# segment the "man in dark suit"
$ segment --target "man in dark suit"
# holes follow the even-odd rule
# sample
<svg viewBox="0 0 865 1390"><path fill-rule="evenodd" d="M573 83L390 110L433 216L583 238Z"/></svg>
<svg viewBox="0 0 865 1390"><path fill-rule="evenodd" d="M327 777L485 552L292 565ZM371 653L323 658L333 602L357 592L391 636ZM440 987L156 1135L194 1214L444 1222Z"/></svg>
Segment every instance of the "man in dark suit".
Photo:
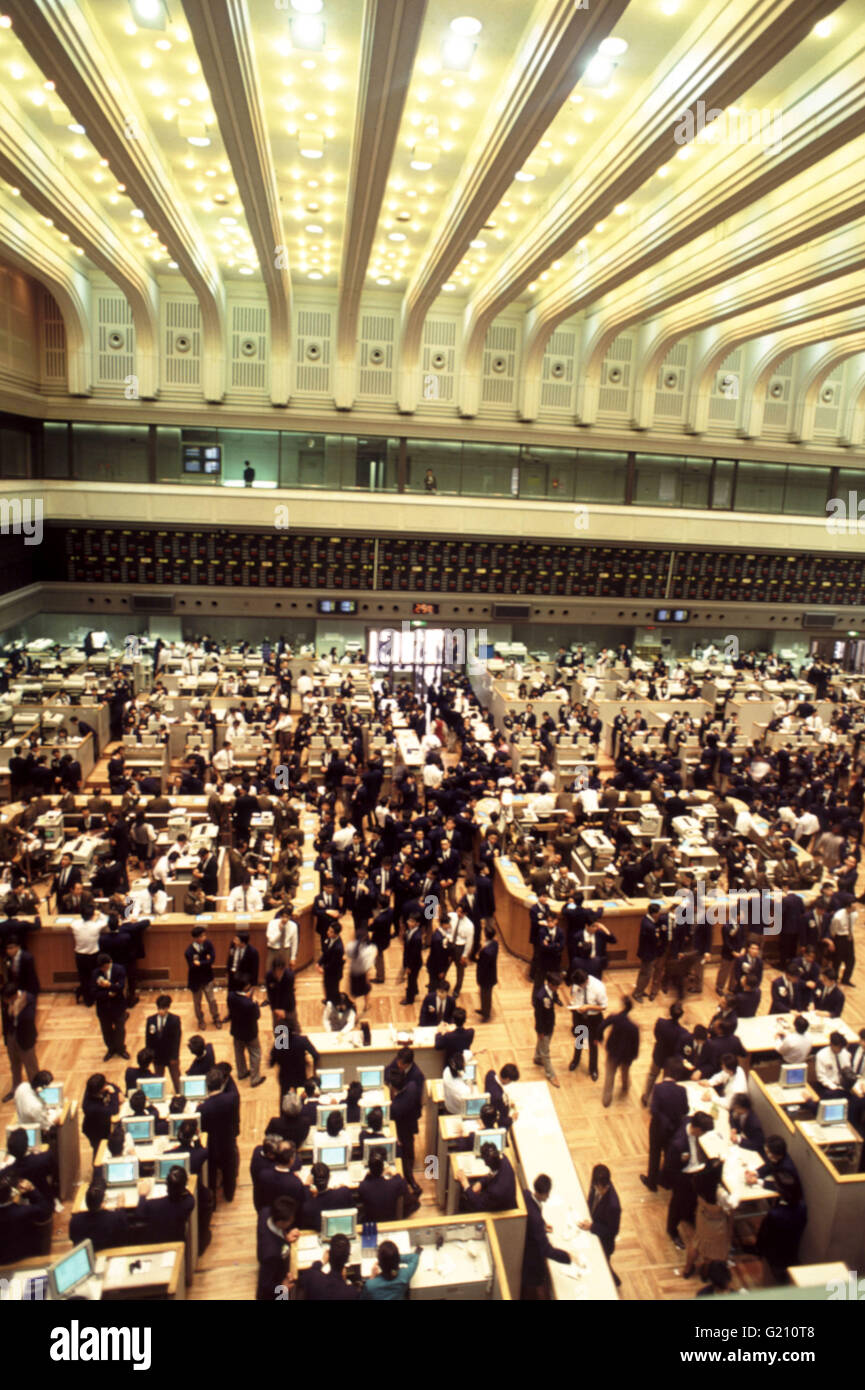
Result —
<svg viewBox="0 0 865 1390"><path fill-rule="evenodd" d="M483 1022L489 1021L491 1015L493 990L498 982L497 969L498 944L494 926L488 923L484 928L484 944L479 954L476 969L476 979L480 995L481 1008L476 1011Z"/></svg>
<svg viewBox="0 0 865 1390"><path fill-rule="evenodd" d="M370 1158L368 1172L359 1185L358 1194L362 1207L364 1221L384 1222L395 1221L407 1214L406 1201L408 1197L408 1189L405 1179L392 1171L386 1172L383 1152L373 1152Z"/></svg>
<svg viewBox="0 0 865 1390"><path fill-rule="evenodd" d="M399 1002L403 1006L412 1006L416 997L418 986L418 979L423 961L423 944L419 918L411 915L407 920L404 940L403 963L406 980L404 998Z"/></svg>
<svg viewBox="0 0 865 1390"><path fill-rule="evenodd" d="M327 1002L338 1003L345 958L344 946L339 931L339 923L331 921L326 930L321 954L315 966L323 976L325 998Z"/></svg>
<svg viewBox="0 0 865 1390"><path fill-rule="evenodd" d="M294 974L282 955L278 955L273 958L272 967L267 973L265 979L265 987L268 1003L271 1009L274 1028L279 1024L294 1018L296 1009L295 980Z"/></svg>
<svg viewBox="0 0 865 1390"><path fill-rule="evenodd" d="M41 988L32 954L24 949L16 937L10 935L6 942L6 981L34 996L38 996Z"/></svg>
<svg viewBox="0 0 865 1390"><path fill-rule="evenodd" d="M338 1234L330 1239L327 1271L323 1267L321 1261L315 1261L311 1267L302 1272L299 1281L299 1287L307 1301L358 1301L362 1290L346 1280L346 1269L351 1251L351 1245L347 1236Z"/></svg>
<svg viewBox="0 0 865 1390"><path fill-rule="evenodd" d="M82 880L81 868L73 865L71 853L62 853L59 868L52 881L48 896L54 898L55 904L55 910L59 910L61 901L71 890L73 884L80 884Z"/></svg>
<svg viewBox="0 0 865 1390"><path fill-rule="evenodd" d="M239 1157L237 1143L237 1134L239 1127L239 1097L226 1089L226 1079L220 1070L215 1067L206 1075L207 1097L200 1107L201 1125L202 1132L207 1133L210 1158L210 1182L215 1191L217 1183L217 1172L221 1173L223 1196L226 1202L233 1202L236 1186Z"/></svg>
<svg viewBox="0 0 865 1390"><path fill-rule="evenodd" d="M602 1025L601 1033L610 1030L606 1045L607 1054L602 1102L603 1107L608 1108L612 1101L616 1072L621 1071L621 1095L626 1097L629 1087L630 1068L639 1051L639 1027L629 1017L634 1001L629 997L625 997L621 1011L608 1016Z"/></svg>
<svg viewBox="0 0 865 1390"><path fill-rule="evenodd" d="M95 1177L85 1192L86 1210L78 1212L71 1217L69 1225L69 1238L75 1245L88 1239L93 1243L94 1252L131 1244L129 1233L129 1213L123 1208L108 1210L103 1207L106 1189L103 1181Z"/></svg>
<svg viewBox="0 0 865 1390"><path fill-rule="evenodd" d="M533 1060L535 1064L544 1068L546 1077L550 1085L559 1087L560 1083L555 1073L550 1054L551 1039L555 1028L555 1009L563 1003L559 997L559 988L562 978L557 974L551 974L542 978L536 985L532 994L532 1004L534 1012L534 1026L536 1034L536 1046Z"/></svg>
<svg viewBox="0 0 865 1390"><path fill-rule="evenodd" d="M170 1012L172 1000L168 994L162 994L156 999L157 1013L147 1019L145 1027L145 1045L154 1053L154 1075L161 1077L167 1067L173 1083L175 1094L180 1092L180 1077L179 1056L181 1037L181 1021L179 1016Z"/></svg>
<svg viewBox="0 0 865 1390"><path fill-rule="evenodd" d="M218 862L216 854L206 848L199 852L199 869L201 886L206 898L211 902L215 902L218 890Z"/></svg>
<svg viewBox="0 0 865 1390"><path fill-rule="evenodd" d="M414 1178L415 1137L418 1131L418 1122L422 1104L422 1094L414 1080L410 1078L410 1068L402 1068L398 1057L396 1067L392 1066L388 1075L391 1094L391 1114L400 1146L402 1158L403 1176L415 1195L420 1195L420 1188Z"/></svg>
<svg viewBox="0 0 865 1390"><path fill-rule="evenodd" d="M438 981L446 976L450 962L450 955L447 939L438 922L433 925L426 963L428 973L429 989L431 993L436 990Z"/></svg>
<svg viewBox="0 0 865 1390"><path fill-rule="evenodd" d="M647 913L640 921L637 954L641 962L633 998L637 1002L642 1002L648 987L650 992L649 997L653 1000L659 986L662 967L660 963L665 952L664 914L661 903L651 902Z"/></svg>
<svg viewBox="0 0 865 1390"><path fill-rule="evenodd" d="M612 1184L610 1170L606 1165L598 1164L593 1169L590 1188L587 1196L590 1218L579 1223L581 1229L588 1230L599 1238L610 1265L610 1272L617 1288L621 1282L617 1274L612 1270L611 1261L620 1227L621 1215L621 1205L615 1189Z"/></svg>
<svg viewBox="0 0 865 1390"><path fill-rule="evenodd" d="M253 1178L253 1188L254 1204L258 1212L266 1207L272 1207L277 1198L283 1196L292 1198L300 1209L307 1195L304 1183L294 1170L297 1153L295 1144L290 1141L283 1141L277 1145L276 1152L272 1163L262 1166Z"/></svg>
<svg viewBox="0 0 865 1390"><path fill-rule="evenodd" d="M330 1170L324 1162L315 1162L312 1168L310 1188L301 1213L300 1224L304 1230L320 1230L322 1212L329 1210L347 1209L356 1206L351 1189L344 1185L330 1186Z"/></svg>
<svg viewBox="0 0 865 1390"><path fill-rule="evenodd" d="M742 1148L751 1150L763 1156L765 1140L764 1132L752 1105L750 1097L745 1092L732 1097L730 1109L730 1139Z"/></svg>
<svg viewBox="0 0 865 1390"><path fill-rule="evenodd" d="M243 976L254 986L258 984L259 962L259 952L249 944L250 933L244 930L237 932L233 938L227 961L227 989L229 993L236 989L238 977Z"/></svg>
<svg viewBox="0 0 865 1390"><path fill-rule="evenodd" d="M452 1025L444 1025L441 1031L436 1033L434 1043L435 1048L444 1052L446 1061L453 1055L457 1053L470 1053L475 1035L474 1029L465 1027L467 1018L465 1009L458 1007L454 1009Z"/></svg>
<svg viewBox="0 0 865 1390"><path fill-rule="evenodd" d="M655 1085L651 1094L649 1136L648 1175L640 1175L641 1182L653 1193L657 1190L662 1159L673 1137L686 1117L689 1107L687 1090L681 1083L686 1078L686 1071L683 1063L679 1057L671 1057L664 1062L664 1079Z"/></svg>
<svg viewBox="0 0 865 1390"><path fill-rule="evenodd" d="M213 1023L218 1028L222 1027L215 996L213 983L214 975L215 949L212 943L207 937L204 927L197 926L191 929L191 941L184 953L187 965L187 986L192 994L198 1027L202 1030L205 1026L202 997L207 1000Z"/></svg>
<svg viewBox="0 0 865 1390"><path fill-rule="evenodd" d="M488 1070L484 1079L484 1092L488 1094L490 1098L489 1102L496 1111L496 1126L503 1128L510 1128L513 1122L510 1105L504 1090L505 1085L519 1080L520 1075L518 1067L513 1063L508 1063L501 1068L501 1072L497 1074L494 1069Z"/></svg>
<svg viewBox="0 0 865 1390"><path fill-rule="evenodd" d="M665 1068L667 1061L682 1051L682 1047L689 1036L688 1031L680 1022L684 1012L683 1004L677 1002L671 1006L668 1019L660 1018L656 1020L654 1031L654 1045L651 1064L642 1096L640 1101L644 1107L648 1106L653 1086L658 1077Z"/></svg>
<svg viewBox="0 0 865 1390"><path fill-rule="evenodd" d="M14 1200L12 1182L4 1172L0 1177L0 1244L5 1262L12 1263L40 1255L46 1239L46 1228L50 1226L52 1215L52 1204L36 1188L26 1183L19 1190L18 1202Z"/></svg>
<svg viewBox="0 0 865 1390"><path fill-rule="evenodd" d="M542 1207L549 1197L552 1186L551 1179L545 1174L539 1174L534 1181L532 1193L526 1187L523 1191L526 1210L526 1229L521 1282L521 1299L537 1300L543 1298L546 1292L547 1276L546 1261L551 1260L564 1264L571 1264L571 1257L567 1252L552 1245L547 1234L548 1228L543 1215Z"/></svg>
<svg viewBox="0 0 865 1390"><path fill-rule="evenodd" d="M424 998L421 1008L419 1023L421 1027L439 1026L452 1021L456 1003L450 994L450 987L446 979L439 978L434 991L430 993Z"/></svg>
<svg viewBox="0 0 865 1390"><path fill-rule="evenodd" d="M297 1240L299 1234L296 1203L289 1197L280 1197L275 1200L273 1207L264 1209L259 1213L257 1232L257 1255L259 1267L256 1297L256 1301L274 1301L288 1286L286 1282L290 1258L287 1248Z"/></svg>
<svg viewBox="0 0 865 1390"><path fill-rule="evenodd" d="M125 1046L125 1031L126 1003L125 999L126 973L122 966L114 964L108 954L103 952L97 956L97 968L92 977L91 990L107 1051L103 1060L108 1061L115 1055L128 1059L130 1055Z"/></svg>
<svg viewBox="0 0 865 1390"><path fill-rule="evenodd" d="M266 1079L260 1074L261 1052L258 1024L260 1016L260 1007L253 997L253 984L241 976L238 980L235 990L228 995L228 1007L238 1080L250 1077L252 1089L258 1086Z"/></svg>
<svg viewBox="0 0 865 1390"><path fill-rule="evenodd" d="M3 1098L3 1104L13 1099L15 1090L21 1084L24 1071L31 1084L39 1069L35 1048L37 1039L36 1018L36 996L18 988L13 984L9 984L3 989L2 1012L2 1024L3 1038L9 1059L12 1077L11 1090Z"/></svg>

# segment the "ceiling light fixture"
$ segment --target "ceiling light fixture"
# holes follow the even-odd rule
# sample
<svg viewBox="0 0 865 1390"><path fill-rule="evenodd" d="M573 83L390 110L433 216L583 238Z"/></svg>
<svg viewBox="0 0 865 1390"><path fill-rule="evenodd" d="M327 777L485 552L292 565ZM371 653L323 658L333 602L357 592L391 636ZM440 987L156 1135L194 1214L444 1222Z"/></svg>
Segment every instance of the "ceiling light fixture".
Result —
<svg viewBox="0 0 865 1390"><path fill-rule="evenodd" d="M412 149L411 153L410 168L419 171L426 171L432 168L439 158L440 151L437 146L430 144L416 144Z"/></svg>
<svg viewBox="0 0 865 1390"><path fill-rule="evenodd" d="M82 135L86 134L86 130L84 126L79 123L73 122L68 125L67 129L78 135Z"/></svg>
<svg viewBox="0 0 865 1390"><path fill-rule="evenodd" d="M469 70L478 45L472 39L455 34L450 34L443 42L441 46L441 65L444 71L456 71L465 72Z"/></svg>
<svg viewBox="0 0 865 1390"><path fill-rule="evenodd" d="M473 17L466 16L459 17L451 21L449 27L452 32L462 37L476 37L481 31L483 27L481 21Z"/></svg>
<svg viewBox="0 0 865 1390"><path fill-rule="evenodd" d="M599 52L592 58L587 66L583 75L583 80L586 85L592 87L602 87L607 85L613 75L616 64Z"/></svg>
<svg viewBox="0 0 865 1390"><path fill-rule="evenodd" d="M318 51L324 48L325 40L325 22L315 14L299 14L291 19L290 24L292 42L295 48L304 51Z"/></svg>
<svg viewBox="0 0 865 1390"><path fill-rule="evenodd" d="M623 55L627 50L629 45L624 39L610 36L604 39L599 45L598 52L608 57L617 57Z"/></svg>
<svg viewBox="0 0 865 1390"><path fill-rule="evenodd" d="M163 0L132 0L131 8L134 19L142 27L160 30L166 28L167 14Z"/></svg>
<svg viewBox="0 0 865 1390"><path fill-rule="evenodd" d="M324 137L317 132L301 131L298 136L299 152L302 157L310 159L321 159L324 152Z"/></svg>

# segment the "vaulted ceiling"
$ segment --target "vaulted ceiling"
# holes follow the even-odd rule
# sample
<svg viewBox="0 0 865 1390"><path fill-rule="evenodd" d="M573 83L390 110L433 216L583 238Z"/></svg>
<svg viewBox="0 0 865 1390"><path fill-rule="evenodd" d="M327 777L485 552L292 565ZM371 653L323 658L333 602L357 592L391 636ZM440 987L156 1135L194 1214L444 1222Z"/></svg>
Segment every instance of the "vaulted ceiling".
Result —
<svg viewBox="0 0 865 1390"><path fill-rule="evenodd" d="M298 405L326 416L374 402L380 414L581 424L589 428L865 446L865 307L862 302L865 210L865 5L849 0L582 0L448 0L0 0L0 262L26 272L52 294L66 327L66 391L122 399L122 390L100 376L96 299L107 285L122 296L133 332L136 400L241 401L251 379L250 410ZM184 378L170 367L173 301L189 303L198 366ZM264 339L265 375L253 379L234 370L247 335ZM63 395L43 379L42 394Z"/></svg>

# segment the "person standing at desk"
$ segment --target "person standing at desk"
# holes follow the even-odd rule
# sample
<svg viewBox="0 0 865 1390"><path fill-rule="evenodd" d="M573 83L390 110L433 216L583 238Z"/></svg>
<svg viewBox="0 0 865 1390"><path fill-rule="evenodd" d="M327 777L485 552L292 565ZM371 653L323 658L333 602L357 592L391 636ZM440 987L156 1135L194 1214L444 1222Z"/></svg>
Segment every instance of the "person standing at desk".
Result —
<svg viewBox="0 0 865 1390"><path fill-rule="evenodd" d="M16 1203L10 1177L0 1173L0 1241L4 1262L12 1263L40 1255L45 1248L46 1238L50 1248L50 1228L53 1220L51 1202L40 1194L31 1183L25 1180L18 1187L18 1199Z"/></svg>
<svg viewBox="0 0 865 1390"><path fill-rule="evenodd" d="M393 1241L384 1241L379 1246L377 1252L377 1261L371 1277L366 1281L361 1296L362 1301L404 1301L408 1299L409 1285L418 1267L422 1248L418 1247L409 1255L402 1255Z"/></svg>
<svg viewBox="0 0 865 1390"><path fill-rule="evenodd" d="M579 1066L583 1052L581 1028L585 1028L588 1038L590 1079L598 1081L598 1041L603 1025L603 1012L608 1002L607 991L602 981L588 975L584 969L578 968L573 972L571 990L571 1008L573 1012L573 1031L575 1039L574 1053L568 1069L574 1072Z"/></svg>
<svg viewBox="0 0 865 1390"><path fill-rule="evenodd" d="M422 1105L422 1094L407 1070L402 1070L397 1063L388 1078L391 1096L391 1114L401 1151L403 1171L406 1182L416 1195L420 1195L420 1188L414 1178L415 1138L418 1132L419 1117Z"/></svg>
<svg viewBox="0 0 865 1390"><path fill-rule="evenodd" d="M38 1072L38 1063L36 1052L37 1031L36 1026L36 997L10 982L3 990L2 1011L2 1025L3 1037L9 1059L12 1078L11 1089L3 1098L3 1104L10 1100L21 1083L25 1071L29 1082L34 1083Z"/></svg>
<svg viewBox="0 0 865 1390"><path fill-rule="evenodd" d="M286 1294L290 1254L289 1248L299 1237L296 1203L289 1197L277 1197L272 1208L266 1208L258 1215L257 1240L257 1255L259 1267L256 1296L256 1301L271 1301Z"/></svg>
<svg viewBox="0 0 865 1390"><path fill-rule="evenodd" d="M241 975L237 980L234 992L229 994L228 1003L238 1080L250 1077L252 1089L258 1086L266 1079L260 1074L261 1054L258 1023L260 1015L260 1007L253 997L253 984Z"/></svg>
<svg viewBox="0 0 865 1390"><path fill-rule="evenodd" d="M187 965L187 987L191 990L198 1028L204 1029L205 1021L202 1003L202 996L207 1000L214 1026L218 1028L222 1027L214 991L214 976L215 948L207 936L204 927L197 926L191 929L191 941L184 953Z"/></svg>
<svg viewBox="0 0 865 1390"><path fill-rule="evenodd" d="M161 1197L150 1197L154 1181L148 1177L141 1183L139 1202L132 1217L133 1224L144 1226L139 1236L140 1243L158 1245L184 1241L188 1221L195 1207L195 1198L188 1190L188 1176L183 1166L177 1165L169 1170L166 1180L166 1194Z"/></svg>
<svg viewBox="0 0 865 1390"><path fill-rule="evenodd" d="M687 1090L680 1083L685 1079L686 1071L681 1058L671 1057L665 1062L664 1079L653 1087L650 1108L648 1171L646 1175L640 1175L641 1182L652 1192L657 1191L662 1157L673 1137L687 1116L689 1107Z"/></svg>
<svg viewBox="0 0 865 1390"><path fill-rule="evenodd" d="M480 996L480 1009L476 1011L483 1022L489 1021L492 1010L493 991L498 982L497 967L497 959L499 949L494 925L488 923L483 927L484 944L478 956L476 970L476 981Z"/></svg>
<svg viewBox="0 0 865 1390"><path fill-rule="evenodd" d="M470 1057L475 1035L474 1029L466 1028L466 1011L458 1006L454 1011L451 1024L446 1024L435 1034L434 1045L437 1050L443 1050L447 1059L452 1053L460 1052Z"/></svg>
<svg viewBox="0 0 865 1390"><path fill-rule="evenodd" d="M551 1229L544 1219L542 1207L549 1197L552 1187L551 1179L545 1174L538 1174L534 1181L532 1193L526 1187L523 1192L526 1209L526 1232L521 1279L521 1300L540 1300L545 1298L547 1293L547 1276L546 1261L551 1260L564 1264L571 1264L571 1257L567 1252L552 1245L548 1233Z"/></svg>
<svg viewBox="0 0 865 1390"><path fill-rule="evenodd" d="M121 1095L119 1088L112 1083L107 1082L105 1075L101 1073L96 1073L90 1076L86 1084L82 1105L82 1132L91 1144L94 1157L102 1141L108 1139L111 1129L111 1117L116 1115L120 1107Z"/></svg>
<svg viewBox="0 0 865 1390"><path fill-rule="evenodd" d="M108 1061L115 1055L128 1059L130 1055L126 1048L125 1039L126 1002L125 997L126 973L122 966L113 964L108 953L101 953L97 958L97 968L92 978L91 993L94 999L104 1041L107 1049L103 1060Z"/></svg>
<svg viewBox="0 0 865 1390"><path fill-rule="evenodd" d="M330 1210L342 1210L355 1207L356 1203L351 1189L345 1185L330 1187L330 1168L323 1162L318 1162L313 1164L308 1186L309 1194L306 1198L300 1215L300 1224L303 1229L320 1231L322 1212Z"/></svg>
<svg viewBox="0 0 865 1390"><path fill-rule="evenodd" d="M842 1073L851 1067L851 1060L844 1034L834 1030L830 1035L828 1045L818 1051L815 1058L815 1089L821 1098L842 1098L846 1096Z"/></svg>
<svg viewBox="0 0 865 1390"><path fill-rule="evenodd" d="M551 1041L555 1026L555 1009L562 1005L557 993L562 979L557 973L551 973L544 977L533 989L532 1000L536 1038L536 1046L533 1060L535 1065L543 1067L549 1084L558 1087L560 1083L555 1074L550 1054Z"/></svg>
<svg viewBox="0 0 865 1390"><path fill-rule="evenodd" d="M218 1171L222 1176L223 1195L226 1202L232 1202L235 1194L239 1161L237 1138L239 1126L239 1098L225 1089L226 1079L217 1066L206 1075L207 1097L200 1107L201 1128L208 1136L211 1185L215 1191Z"/></svg>
<svg viewBox="0 0 865 1390"><path fill-rule="evenodd" d="M340 937L339 924L331 922L327 928L323 943L322 951L316 966L323 978L326 1003L337 1003L340 992L340 987L344 966L344 947Z"/></svg>
<svg viewBox="0 0 865 1390"><path fill-rule="evenodd" d="M590 1218L579 1223L581 1229L589 1231L598 1237L608 1261L612 1278L618 1288L622 1281L612 1268L611 1261L620 1227L621 1215L621 1206L616 1190L612 1184L610 1170L606 1165L598 1164L593 1168L588 1199Z"/></svg>

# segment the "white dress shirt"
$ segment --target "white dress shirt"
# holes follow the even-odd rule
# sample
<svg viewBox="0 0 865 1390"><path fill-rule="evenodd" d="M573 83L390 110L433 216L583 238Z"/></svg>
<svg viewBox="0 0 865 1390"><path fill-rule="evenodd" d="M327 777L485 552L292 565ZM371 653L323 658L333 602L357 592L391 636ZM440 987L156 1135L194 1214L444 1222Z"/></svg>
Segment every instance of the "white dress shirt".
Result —
<svg viewBox="0 0 865 1390"><path fill-rule="evenodd" d="M817 1052L815 1060L815 1076L818 1084L831 1090L842 1090L841 1069L851 1065L850 1055L845 1047L842 1051L836 1055L828 1044Z"/></svg>
<svg viewBox="0 0 865 1390"><path fill-rule="evenodd" d="M602 981L590 975L584 985L572 984L571 989L571 1005L577 1005L585 1004L606 1008L608 1003L607 991Z"/></svg>
<svg viewBox="0 0 865 1390"><path fill-rule="evenodd" d="M96 915L88 921L79 918L71 924L74 941L74 950L76 954L94 955L98 954L98 938L105 925L107 919L102 915Z"/></svg>
<svg viewBox="0 0 865 1390"><path fill-rule="evenodd" d="M266 944L269 949L285 952L290 962L297 958L299 939L299 931L297 923L292 919L274 918L266 927Z"/></svg>
<svg viewBox="0 0 865 1390"><path fill-rule="evenodd" d="M461 1101L473 1093L471 1084L461 1076L454 1076L447 1066L444 1071L442 1081L443 1097L446 1110L450 1114L460 1114L462 1109Z"/></svg>
<svg viewBox="0 0 865 1390"><path fill-rule="evenodd" d="M449 916L449 930L448 935L449 939L454 946L462 945L464 957L468 955L471 950L474 938L474 925L469 917L452 912Z"/></svg>
<svg viewBox="0 0 865 1390"><path fill-rule="evenodd" d="M22 1081L15 1090L14 1097L18 1122L22 1125L41 1125L48 1122L48 1108L32 1086L29 1081Z"/></svg>
<svg viewBox="0 0 865 1390"><path fill-rule="evenodd" d="M805 1062L809 1057L813 1047L813 1039L810 1031L800 1034L794 1031L785 1036L778 1042L777 1049L783 1061L790 1064Z"/></svg>
<svg viewBox="0 0 865 1390"><path fill-rule="evenodd" d="M723 1070L708 1079L708 1086L721 1088L715 1103L729 1110L733 1097L737 1094L748 1094L748 1085L746 1076L741 1067L737 1067L732 1077Z"/></svg>
<svg viewBox="0 0 865 1390"><path fill-rule="evenodd" d="M263 908L263 901L260 891L251 884L245 888L241 885L236 886L228 895L227 904L227 912L260 912Z"/></svg>

